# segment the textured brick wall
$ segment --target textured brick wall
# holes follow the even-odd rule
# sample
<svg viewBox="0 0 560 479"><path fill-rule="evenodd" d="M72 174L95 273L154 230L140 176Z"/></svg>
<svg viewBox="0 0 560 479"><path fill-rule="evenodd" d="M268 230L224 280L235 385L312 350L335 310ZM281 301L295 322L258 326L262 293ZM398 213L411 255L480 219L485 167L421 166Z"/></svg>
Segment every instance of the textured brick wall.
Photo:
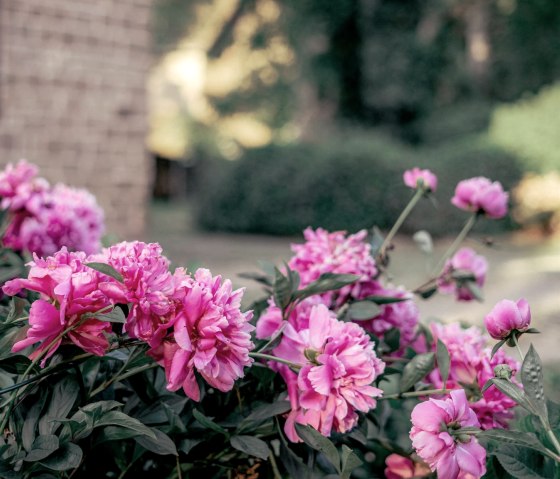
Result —
<svg viewBox="0 0 560 479"><path fill-rule="evenodd" d="M145 147L146 127L146 98L145 87L148 69L151 65L149 28L151 0L0 0L0 165L23 158L39 165L43 174L52 182L60 181L90 189L105 209L109 231L127 239L141 236L145 226L146 208L152 173Z"/></svg>

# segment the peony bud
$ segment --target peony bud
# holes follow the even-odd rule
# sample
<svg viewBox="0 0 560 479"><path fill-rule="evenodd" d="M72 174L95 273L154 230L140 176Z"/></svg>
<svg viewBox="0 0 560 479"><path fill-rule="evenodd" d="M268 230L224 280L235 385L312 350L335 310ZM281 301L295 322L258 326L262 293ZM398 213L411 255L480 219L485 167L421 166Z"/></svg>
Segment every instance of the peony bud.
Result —
<svg viewBox="0 0 560 479"><path fill-rule="evenodd" d="M421 188L427 191L432 191L432 192L436 190L438 181L436 176L429 170L425 169L423 170L417 167L408 170L403 174L403 178L405 185L413 189Z"/></svg>
<svg viewBox="0 0 560 479"><path fill-rule="evenodd" d="M511 368L508 364L498 364L498 365L494 367L494 377L502 379L511 379L513 372Z"/></svg>
<svg viewBox="0 0 560 479"><path fill-rule="evenodd" d="M528 302L524 299L521 299L516 302L509 300L503 300L497 303L492 310L484 319L485 326L489 334L495 339L501 340L507 338L514 330L522 332L528 330L531 319L531 314Z"/></svg>

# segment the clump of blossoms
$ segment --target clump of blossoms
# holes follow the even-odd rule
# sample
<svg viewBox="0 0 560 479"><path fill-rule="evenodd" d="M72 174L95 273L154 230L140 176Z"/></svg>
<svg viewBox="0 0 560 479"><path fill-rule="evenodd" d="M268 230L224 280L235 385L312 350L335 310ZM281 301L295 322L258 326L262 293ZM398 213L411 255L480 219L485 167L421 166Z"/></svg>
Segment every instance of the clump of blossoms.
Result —
<svg viewBox="0 0 560 479"><path fill-rule="evenodd" d="M344 303L348 298L358 298L363 287L371 282L378 273L374 258L371 253L371 247L365 240L368 233L364 230L348 236L345 231L329 232L321 228L314 230L308 227L304 232L305 244L291 244L294 255L288 263L289 268L300 275L300 287L302 288L317 280L325 273L344 274L352 274L360 276L360 280L351 285L346 286L335 293L324 293L325 301L333 301L340 305Z"/></svg>
<svg viewBox="0 0 560 479"><path fill-rule="evenodd" d="M412 427L410 434L412 444L417 453L430 467L432 471L437 471L438 479L465 479L482 477L486 471L486 452L474 436L460 432L463 427L478 428L480 424L474 411L469 406L464 390L456 390L451 392L450 397L443 400L431 399L417 405L411 413Z"/></svg>
<svg viewBox="0 0 560 479"><path fill-rule="evenodd" d="M36 255L31 263L28 278L8 281L3 288L3 292L9 295L15 295L26 289L40 294L40 299L32 303L29 315L30 327L27 331L26 338L13 345L13 352L18 352L35 344L40 343L30 355L31 359L42 358L42 364L51 357L62 343L72 343L86 351L102 357L109 346L106 334L111 333L111 323L99 319L112 308L113 302L99 289L104 280L104 275L86 266L87 259L85 253L69 252L64 248L53 256L43 259Z"/></svg>
<svg viewBox="0 0 560 479"><path fill-rule="evenodd" d="M88 254L98 252L101 246L100 239L104 232L104 215L94 196L84 189L75 189L59 183L52 188L45 179L37 177L38 168L24 161L20 161L17 165L9 164L0 174L0 195L3 209L8 210L11 220L3 238L3 245L15 250L36 253L40 256L52 255L63 247L73 251L82 251Z"/></svg>
<svg viewBox="0 0 560 479"><path fill-rule="evenodd" d="M483 335L481 330L474 326L463 330L457 323L446 325L431 323L431 331L435 341L431 349L435 352L437 340L441 340L448 349L450 357L450 372L446 387L451 389L465 387L470 396L470 406L476 414L483 429L502 428L508 428L510 422L514 415L515 401L495 388L488 388L482 393L481 391L487 380L494 377L494 368L501 364L507 364L513 372L520 370L520 364L500 350L492 357L491 349L487 346L488 338ZM428 377L434 388L440 388L444 386L439 370L434 370Z"/></svg>
<svg viewBox="0 0 560 479"><path fill-rule="evenodd" d="M472 290L469 286L471 282L480 287L484 285L488 268L488 263L484 257L476 254L475 250L465 247L458 250L450 259L446 261L442 274L438 277L437 282L438 290L445 294L455 294L458 301L470 301L476 298Z"/></svg>

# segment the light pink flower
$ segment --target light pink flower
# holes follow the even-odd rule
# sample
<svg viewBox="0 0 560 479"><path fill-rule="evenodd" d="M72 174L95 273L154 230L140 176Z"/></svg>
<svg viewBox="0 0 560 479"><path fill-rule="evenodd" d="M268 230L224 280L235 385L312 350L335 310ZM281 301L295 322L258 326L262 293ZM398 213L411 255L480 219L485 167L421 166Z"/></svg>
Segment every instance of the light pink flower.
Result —
<svg viewBox="0 0 560 479"><path fill-rule="evenodd" d="M508 208L508 193L504 191L501 184L497 181L493 182L484 177L476 177L459 182L456 188L454 196L451 201L453 205L463 210L486 214L488 217L498 219L503 217L507 214Z"/></svg>
<svg viewBox="0 0 560 479"><path fill-rule="evenodd" d="M201 398L195 375L195 369L213 387L224 392L231 390L236 380L244 376L244 367L251 366L252 360L248 354L254 347L249 333L255 328L249 323L253 312L241 313L240 306L244 289L233 290L230 280L222 281L220 276L212 277L210 271L198 268L193 278L185 274L183 270L179 269L174 273L177 286L175 298L180 302L172 323L173 333L163 340L163 345L151 352L164 365L168 383L167 388L171 391L175 391L182 387L186 395L197 401Z"/></svg>
<svg viewBox="0 0 560 479"><path fill-rule="evenodd" d="M100 284L100 290L115 302L123 304L132 304L125 325L125 331L132 337L148 342L153 348L160 342L169 327L175 308L175 301L173 297L175 290L175 282L169 270L169 260L163 255L161 246L156 243L147 244L142 242L121 242L106 249L94 259L109 264L123 276L124 282L120 283L107 276L104 283Z"/></svg>
<svg viewBox="0 0 560 479"><path fill-rule="evenodd" d="M64 248L52 257L43 259L36 256L31 266L28 278L19 278L7 282L2 290L7 294L14 295L25 289L40 293L41 299L33 302L30 312L29 321L30 327L27 332L27 338L14 344L13 351L17 352L36 343L41 343L29 357L33 359L43 352L47 351L42 361L42 366L61 344L71 342L88 352L102 356L109 345L105 334L111 332L111 323L95 319L96 313L101 314L110 310L113 304L99 289L99 284L103 279L100 273L84 265L86 258L85 253L70 253ZM60 338L56 339L62 332L72 326L76 326Z"/></svg>
<svg viewBox="0 0 560 479"><path fill-rule="evenodd" d="M431 331L435 342L429 347L432 351L436 350L437 339L441 340L446 346L450 355L450 370L447 388L456 388L472 386L471 408L475 411L483 429L502 428L508 428L508 424L514 415L513 409L516 405L515 401L494 388L490 388L480 395L479 391L490 378L494 377L493 368L499 364L508 364L513 371L519 371L520 364L508 356L501 350L491 358L491 350L486 346L488 338L484 336L479 328L473 326L464 330L457 323L446 325L431 323ZM434 388L440 388L444 386L439 372L436 368L428 377Z"/></svg>
<svg viewBox="0 0 560 479"><path fill-rule="evenodd" d="M419 456L428 463L432 471L437 471L438 479L466 479L471 477L478 478L482 477L485 473L486 452L474 436L456 437L453 433L463 427L480 427L479 423L473 410L469 408L464 390L456 390L451 392L450 397L444 400L430 399L417 405L411 413L412 426L410 437L414 448Z"/></svg>
<svg viewBox="0 0 560 479"><path fill-rule="evenodd" d="M404 171L403 178L405 185L413 189L417 189L419 186L420 181L422 189L434 192L437 188L438 180L435 174L433 174L430 170L426 169L421 169L417 167Z"/></svg>
<svg viewBox="0 0 560 479"><path fill-rule="evenodd" d="M385 479L418 479L430 475L431 471L425 463L412 461L410 458L393 453L388 456L385 461L386 466L385 471Z"/></svg>
<svg viewBox="0 0 560 479"><path fill-rule="evenodd" d="M9 163L4 170L0 172L0 197L2 197L2 208L14 211L24 207L26 202L34 191L43 191L48 184L44 180L35 178L38 172L38 168L34 165L29 163L25 160L20 160L16 165Z"/></svg>
<svg viewBox="0 0 560 479"><path fill-rule="evenodd" d="M463 273L467 275L471 274L474 278L474 282L480 287L484 285L488 268L488 264L484 256L479 255L471 248L465 247L460 249L446 262L442 273L438 280L438 288L440 292L447 294L455 293L457 300L462 301L469 301L476 298L465 284L465 280L453 278L453 274Z"/></svg>
<svg viewBox="0 0 560 479"><path fill-rule="evenodd" d="M279 357L302 366L297 374L284 365L278 368L287 383L292 409L287 418L285 426L286 435L293 441L300 441L295 429L295 423L309 424L327 437L332 431L345 432L351 429L357 424L358 418L357 411L366 412L376 407L376 399L383 392L372 385L377 376L383 372L385 364L375 356L374 345L362 328L355 324L338 321L332 312L323 305L311 307L308 328L296 331L290 323L286 326L281 343L272 353Z"/></svg>
<svg viewBox="0 0 560 479"><path fill-rule="evenodd" d="M491 337L499 340L507 338L514 330L521 331L528 330L531 320L531 314L529 304L525 299L521 299L516 302L509 300L502 300L497 303L489 314L483 319L487 330Z"/></svg>
<svg viewBox="0 0 560 479"><path fill-rule="evenodd" d="M295 254L287 265L300 274L300 289L317 280L323 274L327 273L344 274L352 274L360 276L360 280L353 284L345 287L335 293L327 293L323 296L328 300L336 300L338 306L349 297L358 297L363 284L372 280L378 274L374 259L371 254L371 247L365 240L368 232L364 230L352 235L348 235L343 231L339 231L330 233L322 228L315 230L308 228L304 231L305 244L292 244L292 250Z"/></svg>

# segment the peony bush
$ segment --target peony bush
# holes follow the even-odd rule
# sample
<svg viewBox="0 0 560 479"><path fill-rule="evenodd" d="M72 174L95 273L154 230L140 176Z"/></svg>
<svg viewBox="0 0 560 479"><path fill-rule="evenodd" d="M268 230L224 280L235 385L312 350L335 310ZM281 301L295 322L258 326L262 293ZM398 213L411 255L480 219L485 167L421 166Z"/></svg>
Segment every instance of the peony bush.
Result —
<svg viewBox="0 0 560 479"><path fill-rule="evenodd" d="M62 185L50 187L33 165L23 162L8 166L0 175L0 192L3 209L0 318L0 477L7 478L247 478L428 478L455 479L560 477L560 406L545 398L540 359L532 345L525 357L518 345L521 337L532 332L530 306L525 299L502 300L483 318L487 333L478 328L424 321L415 303L442 292L465 302L481 299L489 265L481 254L461 245L477 221L499 219L507 214L508 196L499 183L482 177L460 181L451 202L469 214L464 227L423 284L413 289L391 283L389 268L394 236L418 202L434 193L439 182L433 172L417 168L404 172L403 181L414 193L386 237L376 229L351 234L307 228L303 243L292 245L293 258L262 273L244 273L262 284L265 295L248 308L242 307L243 289L234 290L231 281L202 268L190 272L180 267L172 269L160 246L136 241L101 247L104 215L91 194Z"/></svg>

